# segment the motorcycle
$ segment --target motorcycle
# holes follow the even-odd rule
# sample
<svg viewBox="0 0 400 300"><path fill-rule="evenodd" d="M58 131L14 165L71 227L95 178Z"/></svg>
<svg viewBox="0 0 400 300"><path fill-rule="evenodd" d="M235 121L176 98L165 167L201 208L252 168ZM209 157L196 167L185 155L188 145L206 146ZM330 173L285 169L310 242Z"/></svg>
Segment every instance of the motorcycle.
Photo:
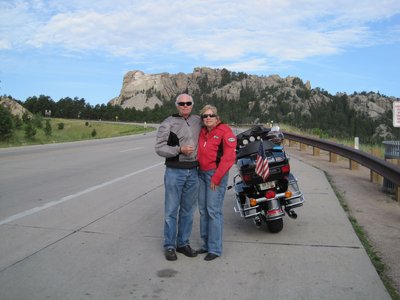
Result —
<svg viewBox="0 0 400 300"><path fill-rule="evenodd" d="M279 233L283 228L283 218L286 214L293 219L297 219L297 214L294 209L302 206L304 202L304 197L299 188L297 180L290 170L289 158L285 151L283 144L284 135L278 126L268 128L257 125L237 135L237 148L236 165L238 173L233 177L233 185L235 193L235 203L234 210L242 217L246 219L252 219L257 227L261 227L264 222L271 233ZM257 158L264 149L265 157L268 161L269 173L268 177L264 179L256 172Z"/></svg>

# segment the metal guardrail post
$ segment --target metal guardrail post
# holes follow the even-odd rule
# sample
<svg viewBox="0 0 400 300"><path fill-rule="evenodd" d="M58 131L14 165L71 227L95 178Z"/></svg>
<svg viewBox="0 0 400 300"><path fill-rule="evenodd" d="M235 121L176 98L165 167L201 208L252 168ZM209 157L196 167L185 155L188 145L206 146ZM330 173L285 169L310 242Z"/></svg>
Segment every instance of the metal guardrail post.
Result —
<svg viewBox="0 0 400 300"><path fill-rule="evenodd" d="M349 160L349 166L350 170L358 170L359 168L359 164L356 162L352 160Z"/></svg>
<svg viewBox="0 0 400 300"><path fill-rule="evenodd" d="M336 153L330 152L329 153L329 161L333 163L337 163L338 157Z"/></svg>
<svg viewBox="0 0 400 300"><path fill-rule="evenodd" d="M372 183L382 184L383 182L383 177L381 176L377 173L371 170L370 171L370 181L374 182ZM375 149L372 150L372 155L374 155L376 157L380 157L380 155L379 150Z"/></svg>
<svg viewBox="0 0 400 300"><path fill-rule="evenodd" d="M319 156L320 154L320 149L316 147L313 147L313 156Z"/></svg>

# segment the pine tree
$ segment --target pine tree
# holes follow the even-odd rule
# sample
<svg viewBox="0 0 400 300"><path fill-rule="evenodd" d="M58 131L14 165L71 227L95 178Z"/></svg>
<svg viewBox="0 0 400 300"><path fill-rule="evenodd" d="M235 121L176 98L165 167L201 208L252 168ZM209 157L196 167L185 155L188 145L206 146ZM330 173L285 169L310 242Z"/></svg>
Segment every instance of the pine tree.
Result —
<svg viewBox="0 0 400 300"><path fill-rule="evenodd" d="M10 138L13 134L13 120L11 113L5 108L1 105L0 106L0 140L6 140Z"/></svg>
<svg viewBox="0 0 400 300"><path fill-rule="evenodd" d="M44 130L46 136L49 136L47 137L51 136L52 132L52 128L50 122L49 118L48 120L47 118Z"/></svg>
<svg viewBox="0 0 400 300"><path fill-rule="evenodd" d="M28 122L25 126L25 137L28 139L34 139L35 135L36 135L37 131L34 127L32 123L33 122Z"/></svg>

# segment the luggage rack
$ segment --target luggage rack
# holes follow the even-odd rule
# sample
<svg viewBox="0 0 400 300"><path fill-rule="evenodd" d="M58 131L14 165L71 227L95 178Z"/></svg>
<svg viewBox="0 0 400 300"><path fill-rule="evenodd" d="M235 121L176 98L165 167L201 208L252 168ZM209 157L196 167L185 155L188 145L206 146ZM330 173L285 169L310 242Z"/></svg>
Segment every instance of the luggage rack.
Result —
<svg viewBox="0 0 400 300"><path fill-rule="evenodd" d="M297 180L290 172L288 185L288 189L292 192L293 196L289 198L284 199L283 202L284 207L288 210L296 208L302 206L305 200L303 194L300 190L297 183ZM251 206L248 202L242 205L240 202L237 191L236 192L236 199L234 209L235 213L240 213L241 217L246 219L253 218L261 214L261 211L256 211L259 205ZM239 173L234 178L234 185L236 186L244 181L237 182L236 179L239 178L241 180ZM260 198L260 200L264 202L265 200L268 201L263 197ZM284 193L276 195L280 198ZM276 199L270 199L275 201ZM264 200L261 199L264 198Z"/></svg>
<svg viewBox="0 0 400 300"><path fill-rule="evenodd" d="M302 192L300 190L298 186L297 180L293 175L291 172L289 175L288 190L292 191L293 196L289 198L285 199L285 208L290 209L291 209L302 206L304 202L304 196Z"/></svg>
<svg viewBox="0 0 400 300"><path fill-rule="evenodd" d="M234 208L235 213L240 213L241 217L244 217L245 219L252 218L256 216L260 215L261 212L259 210L257 213L257 208L260 206L258 205L251 207L250 206L248 203L244 204L243 209L239 203L239 201L236 201Z"/></svg>

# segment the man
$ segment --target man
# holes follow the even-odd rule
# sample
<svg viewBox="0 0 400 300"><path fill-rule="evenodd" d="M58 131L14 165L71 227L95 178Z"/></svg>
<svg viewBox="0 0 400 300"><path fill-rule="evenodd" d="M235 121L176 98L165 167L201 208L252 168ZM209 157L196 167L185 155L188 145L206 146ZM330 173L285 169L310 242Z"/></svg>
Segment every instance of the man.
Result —
<svg viewBox="0 0 400 300"><path fill-rule="evenodd" d="M198 171L197 152L198 138L201 127L201 120L199 116L191 114L194 102L191 96L187 94L182 94L177 97L175 104L179 113L166 118L159 127L157 134L155 149L157 154L165 158L166 169L164 174L165 196L164 248L166 260L177 260L176 251L189 257L193 257L197 256L197 252L189 245L189 238L191 234L193 221L193 216L196 208L198 191Z"/></svg>

